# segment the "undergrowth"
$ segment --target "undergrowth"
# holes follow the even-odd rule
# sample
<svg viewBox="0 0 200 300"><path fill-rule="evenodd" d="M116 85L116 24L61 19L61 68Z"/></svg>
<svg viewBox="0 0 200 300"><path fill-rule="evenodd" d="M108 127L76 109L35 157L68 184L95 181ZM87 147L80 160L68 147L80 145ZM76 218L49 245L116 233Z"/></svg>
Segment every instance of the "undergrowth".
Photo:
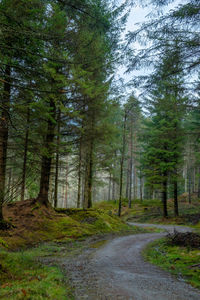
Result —
<svg viewBox="0 0 200 300"><path fill-rule="evenodd" d="M0 259L1 263L0 268L0 299L12 300L25 299L36 300L43 299L62 300L73 299L71 291L66 282L61 272L58 268L54 267L46 266L36 261L36 257L40 254L46 255L48 252L42 251L38 249L29 250L17 252L7 252L3 250L0 251Z"/></svg>
<svg viewBox="0 0 200 300"><path fill-rule="evenodd" d="M195 287L200 289L200 249L193 249L189 247L182 247L173 245L169 245L166 238L155 242L149 245L144 251L144 255L146 259L150 262L159 266L163 269L173 274L189 283Z"/></svg>

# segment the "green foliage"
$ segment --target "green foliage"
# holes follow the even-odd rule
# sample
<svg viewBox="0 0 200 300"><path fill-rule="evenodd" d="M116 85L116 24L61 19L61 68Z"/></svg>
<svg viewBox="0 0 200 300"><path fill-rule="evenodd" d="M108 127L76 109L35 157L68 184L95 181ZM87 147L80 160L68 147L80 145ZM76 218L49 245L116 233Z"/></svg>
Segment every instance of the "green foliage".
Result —
<svg viewBox="0 0 200 300"><path fill-rule="evenodd" d="M148 246L144 253L145 257L151 262L170 272L178 277L183 277L187 282L191 284L195 287L200 288L200 283L199 254L200 254L199 249L194 250L184 247L172 246L168 245L166 239L162 239L164 240L157 241L152 244Z"/></svg>
<svg viewBox="0 0 200 300"><path fill-rule="evenodd" d="M0 262L2 263L0 271L1 279L4 281L1 281L1 286L0 297L6 299L12 300L17 299L48 299L72 299L70 293L66 294L66 283L64 279L63 275L59 269L55 267L46 266L36 261L37 254L38 250L31 250L13 253L2 251L0 251Z"/></svg>

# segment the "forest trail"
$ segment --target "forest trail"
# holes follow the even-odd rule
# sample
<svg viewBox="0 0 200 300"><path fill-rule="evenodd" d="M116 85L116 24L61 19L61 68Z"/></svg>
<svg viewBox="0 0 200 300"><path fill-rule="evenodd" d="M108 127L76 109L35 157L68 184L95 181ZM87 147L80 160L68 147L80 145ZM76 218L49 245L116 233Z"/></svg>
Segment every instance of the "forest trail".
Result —
<svg viewBox="0 0 200 300"><path fill-rule="evenodd" d="M94 252L87 251L81 255L69 261L62 261L62 265L66 270L75 289L75 299L85 299L94 300L98 299L129 300L200 300L200 292L184 282L182 278L177 279L165 271L145 261L144 260L141 253L144 247L151 242L166 235L166 231L162 233L142 234L113 238L115 239L108 242L94 253ZM164 229L168 232L174 231L174 227L178 231L184 232L192 229L179 226L171 226L148 224L144 224L128 223L130 224L144 227L151 226Z"/></svg>

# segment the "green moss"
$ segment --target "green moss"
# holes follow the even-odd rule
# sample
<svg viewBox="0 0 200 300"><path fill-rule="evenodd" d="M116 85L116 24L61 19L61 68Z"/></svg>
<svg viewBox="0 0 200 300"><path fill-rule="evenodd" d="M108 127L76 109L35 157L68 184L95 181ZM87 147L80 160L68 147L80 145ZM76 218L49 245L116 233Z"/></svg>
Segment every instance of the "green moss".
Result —
<svg viewBox="0 0 200 300"><path fill-rule="evenodd" d="M101 240L103 241L99 241L90 245L91 248L98 248L105 245L107 242L107 240Z"/></svg>
<svg viewBox="0 0 200 300"><path fill-rule="evenodd" d="M5 299L11 300L24 299L48 299L57 300L72 299L71 292L68 287L68 296L66 293L66 283L62 274L57 267L53 267L45 266L36 261L35 258L38 251L31 250L21 252L11 253L0 250L0 261L2 262L2 266L1 270L3 270L3 278L1 275L1 281L0 298Z"/></svg>
<svg viewBox="0 0 200 300"><path fill-rule="evenodd" d="M5 240L0 237L0 246L2 246L6 248L8 247L8 244L4 241Z"/></svg>
<svg viewBox="0 0 200 300"><path fill-rule="evenodd" d="M172 246L168 245L166 239L162 239L153 243L146 248L144 252L144 257L152 263L157 265L173 274L178 276L182 275L188 283L192 284L195 288L200 288L200 270L199 266L200 250L189 249L185 247Z"/></svg>

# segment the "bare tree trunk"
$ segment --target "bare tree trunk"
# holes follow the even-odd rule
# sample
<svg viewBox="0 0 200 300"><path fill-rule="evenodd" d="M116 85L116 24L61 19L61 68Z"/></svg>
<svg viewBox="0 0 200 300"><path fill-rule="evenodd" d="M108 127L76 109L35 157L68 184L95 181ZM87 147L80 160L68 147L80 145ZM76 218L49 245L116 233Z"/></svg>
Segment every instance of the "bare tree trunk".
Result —
<svg viewBox="0 0 200 300"><path fill-rule="evenodd" d="M55 119L56 108L53 99L51 99L50 102L50 107L52 114L51 118L48 119L47 126L47 132L46 136L45 145L44 145L47 152L47 154L43 155L42 158L41 178L40 181L40 190L37 199L40 203L46 205L47 207L49 203L48 199L49 183L51 167L53 152L53 147L54 135L55 125L53 120Z"/></svg>
<svg viewBox="0 0 200 300"><path fill-rule="evenodd" d="M129 199L129 191L130 177L129 178L130 170L130 166L129 168L130 164L130 159L128 159L127 162L127 167L126 182L126 199Z"/></svg>
<svg viewBox="0 0 200 300"><path fill-rule="evenodd" d="M177 177L174 182L174 215L177 216L179 215L178 204L178 188Z"/></svg>
<svg viewBox="0 0 200 300"><path fill-rule="evenodd" d="M88 208L91 208L92 206L92 192L93 176L93 138L91 141L90 147L89 164L89 168L88 185Z"/></svg>
<svg viewBox="0 0 200 300"><path fill-rule="evenodd" d="M78 186L77 201L77 208L80 208L81 198L81 181L82 165L82 138L81 136L79 147L79 157L78 172Z"/></svg>
<svg viewBox="0 0 200 300"><path fill-rule="evenodd" d="M68 171L69 173L68 166L68 158L66 158L66 172L65 187L65 195L64 208L67 208L68 206Z"/></svg>
<svg viewBox="0 0 200 300"><path fill-rule="evenodd" d="M113 177L112 182L112 200L116 200L115 197L115 182Z"/></svg>
<svg viewBox="0 0 200 300"><path fill-rule="evenodd" d="M56 153L55 170L55 182L54 201L54 207L57 208L58 204L58 187L59 171L59 159L60 143L60 136L61 116L61 112L59 108L58 112L57 123L57 129L56 146Z"/></svg>
<svg viewBox="0 0 200 300"><path fill-rule="evenodd" d="M140 175L140 200L142 203L143 199L143 185L142 178Z"/></svg>
<svg viewBox="0 0 200 300"><path fill-rule="evenodd" d="M130 140L130 176L129 191L129 208L131 208L132 204L132 181L133 165L133 115L131 118L131 125Z"/></svg>
<svg viewBox="0 0 200 300"><path fill-rule="evenodd" d="M11 80L10 78L11 74L11 70L10 66L6 66L5 71L5 80L3 90L3 95L1 103L2 110L0 118L0 222L3 221L3 211L2 211L4 199L5 189L6 166L7 154L8 133L9 119L10 100L11 90Z"/></svg>
<svg viewBox="0 0 200 300"><path fill-rule="evenodd" d="M119 218L121 216L122 200L122 196L123 180L123 172L124 166L125 152L126 136L126 122L127 116L126 112L125 112L123 128L122 146L122 151L120 165L120 176L119 189L120 187L119 194L119 201L118 214Z"/></svg>
<svg viewBox="0 0 200 300"><path fill-rule="evenodd" d="M22 177L21 194L21 201L25 200L24 199L25 192L26 180L26 173L27 161L28 145L29 133L30 117L30 110L28 106L27 110L27 114L26 127L25 139L24 148L24 155L23 164Z"/></svg>
<svg viewBox="0 0 200 300"><path fill-rule="evenodd" d="M191 203L191 172L189 169L188 178L188 199L190 205Z"/></svg>
<svg viewBox="0 0 200 300"><path fill-rule="evenodd" d="M198 181L198 198L200 198L200 168L199 168Z"/></svg>
<svg viewBox="0 0 200 300"><path fill-rule="evenodd" d="M108 193L108 201L112 200L111 199L111 190L112 176L110 172L109 176L109 180Z"/></svg>
<svg viewBox="0 0 200 300"><path fill-rule="evenodd" d="M10 168L9 171L8 183L8 187L7 196L10 202L11 189L12 183L12 168Z"/></svg>
<svg viewBox="0 0 200 300"><path fill-rule="evenodd" d="M162 198L163 206L163 217L167 217L168 216L167 205L167 180L168 179L164 179L163 184ZM167 177L165 173L164 176L165 178Z"/></svg>

